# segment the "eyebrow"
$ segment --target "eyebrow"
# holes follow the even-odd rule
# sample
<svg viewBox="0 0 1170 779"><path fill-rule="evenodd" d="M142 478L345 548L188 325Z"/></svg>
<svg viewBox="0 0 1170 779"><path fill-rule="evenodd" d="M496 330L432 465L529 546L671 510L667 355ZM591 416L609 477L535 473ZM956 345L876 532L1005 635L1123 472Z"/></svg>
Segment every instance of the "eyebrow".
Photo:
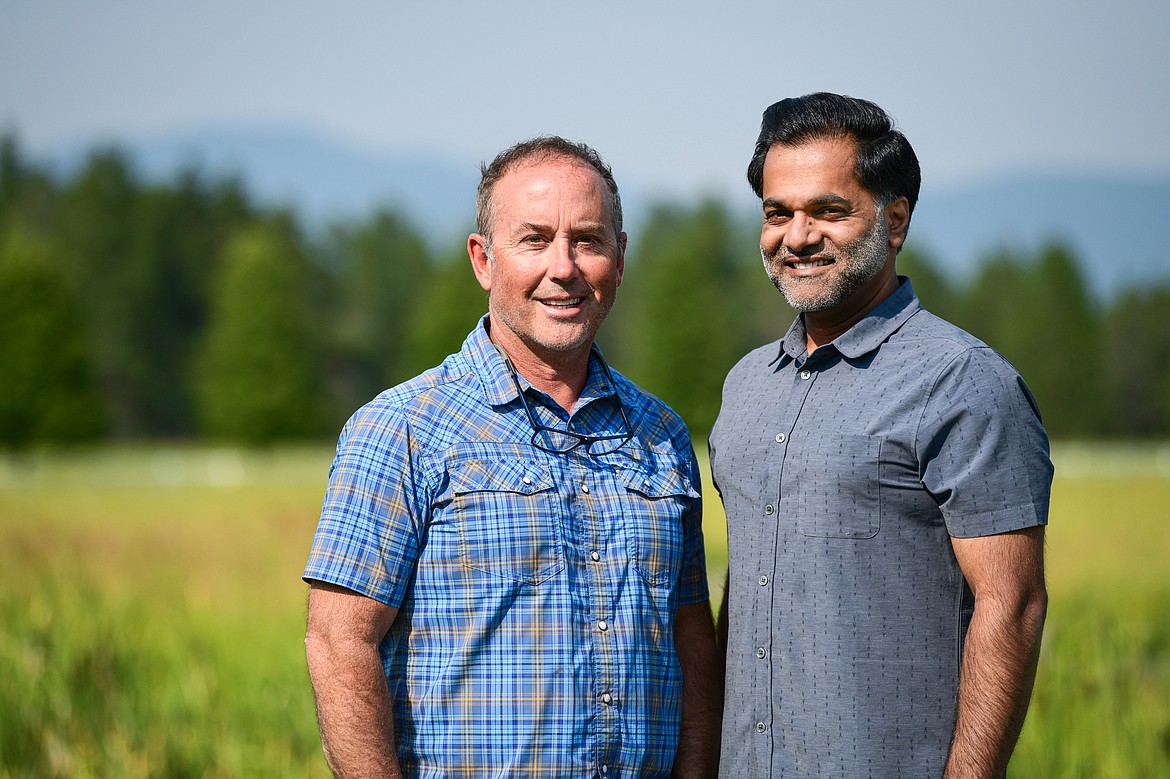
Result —
<svg viewBox="0 0 1170 779"><path fill-rule="evenodd" d="M603 222L582 222L576 225L572 233L576 235L584 233L601 232L609 229ZM524 222L517 226L516 233L526 233L533 232L540 233L552 231L552 227L550 225L528 222Z"/></svg>
<svg viewBox="0 0 1170 779"><path fill-rule="evenodd" d="M827 193L814 197L807 202L808 207L820 206L836 204L851 204L851 202L847 197L833 193ZM786 207L784 203L774 198L769 198L762 201L763 207Z"/></svg>

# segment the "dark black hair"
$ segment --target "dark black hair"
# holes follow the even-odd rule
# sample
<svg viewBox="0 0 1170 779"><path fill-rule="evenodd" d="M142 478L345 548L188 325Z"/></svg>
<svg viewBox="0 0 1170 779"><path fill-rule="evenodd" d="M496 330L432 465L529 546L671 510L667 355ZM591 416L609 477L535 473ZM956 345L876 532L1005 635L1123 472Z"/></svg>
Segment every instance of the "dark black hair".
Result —
<svg viewBox="0 0 1170 779"><path fill-rule="evenodd" d="M901 132L895 129L893 119L881 108L871 101L830 93L820 92L776 102L764 111L759 136L747 172L747 178L756 195L762 198L764 160L773 145L797 146L809 141L828 138L852 139L857 147L854 173L862 187L882 203L888 203L900 197L907 197L911 216L919 195L921 176L919 162L909 142Z"/></svg>

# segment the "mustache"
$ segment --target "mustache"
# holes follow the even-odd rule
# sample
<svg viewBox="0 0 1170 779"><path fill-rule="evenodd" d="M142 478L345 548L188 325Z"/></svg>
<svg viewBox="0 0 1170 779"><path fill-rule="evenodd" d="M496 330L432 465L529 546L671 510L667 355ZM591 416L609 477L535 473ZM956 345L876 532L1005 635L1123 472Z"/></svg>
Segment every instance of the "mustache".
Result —
<svg viewBox="0 0 1170 779"><path fill-rule="evenodd" d="M566 287L557 285L546 289L542 288L535 291L534 296L539 297L556 297L560 296L575 297L589 297L595 292L595 288L587 284Z"/></svg>
<svg viewBox="0 0 1170 779"><path fill-rule="evenodd" d="M796 253L783 246L770 253L761 245L760 249L762 260L782 263L790 261L798 262L803 261L822 260L838 261L837 253L829 250L820 250Z"/></svg>

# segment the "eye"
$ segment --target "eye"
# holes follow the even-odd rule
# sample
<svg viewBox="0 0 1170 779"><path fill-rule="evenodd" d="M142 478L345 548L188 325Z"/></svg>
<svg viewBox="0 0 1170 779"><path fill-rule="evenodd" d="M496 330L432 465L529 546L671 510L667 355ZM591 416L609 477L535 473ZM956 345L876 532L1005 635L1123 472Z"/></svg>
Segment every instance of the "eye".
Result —
<svg viewBox="0 0 1170 779"><path fill-rule="evenodd" d="M791 219L791 213L780 210L770 210L764 212L764 220L769 224L776 225L780 225L784 224Z"/></svg>

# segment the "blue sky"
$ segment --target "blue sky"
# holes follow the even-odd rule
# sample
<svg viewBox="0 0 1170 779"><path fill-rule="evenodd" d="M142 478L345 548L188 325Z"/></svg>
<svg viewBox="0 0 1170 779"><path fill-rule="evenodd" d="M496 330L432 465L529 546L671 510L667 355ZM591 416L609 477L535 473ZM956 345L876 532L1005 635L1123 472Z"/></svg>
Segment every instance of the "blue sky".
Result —
<svg viewBox="0 0 1170 779"><path fill-rule="evenodd" d="M1170 2L1150 0L1089 4L1058 2L838 2L834 4L653 2L353 2L251 1L180 3L116 0L90 3L0 0L0 128L14 131L34 155L68 144L114 140L125 143L193 130L292 128L367 154L421 153L431 157L478 161L520 138L551 131L591 143L612 163L620 181L636 177L639 187L669 195L745 193L741 175L764 107L780 97L826 89L874 99L894 115L922 158L926 192L965 186L1017 172L1069 171L1165 177L1170 165Z"/></svg>

